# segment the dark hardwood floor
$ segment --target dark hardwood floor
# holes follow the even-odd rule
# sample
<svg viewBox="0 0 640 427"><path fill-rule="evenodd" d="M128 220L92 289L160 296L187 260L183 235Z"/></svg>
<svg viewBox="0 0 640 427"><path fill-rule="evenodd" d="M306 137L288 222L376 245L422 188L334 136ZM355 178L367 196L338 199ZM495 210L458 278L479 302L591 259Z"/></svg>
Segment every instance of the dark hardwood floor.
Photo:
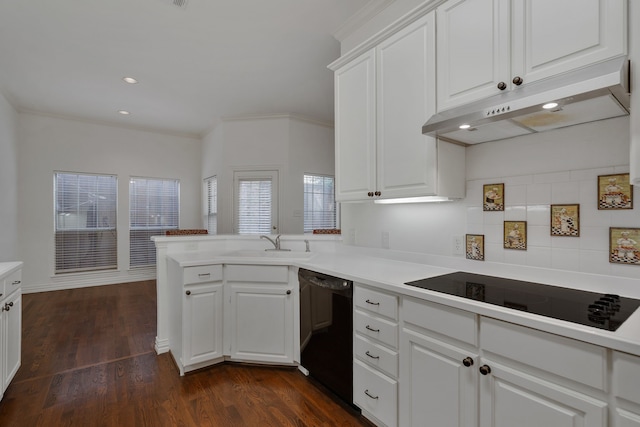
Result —
<svg viewBox="0 0 640 427"><path fill-rule="evenodd" d="M0 402L0 427L59 426L325 426L371 426L349 407L336 401L294 368L264 367L225 363L180 377L169 353L156 355L153 348L156 330L156 299L155 280L115 285L23 295L23 325L22 366Z"/></svg>

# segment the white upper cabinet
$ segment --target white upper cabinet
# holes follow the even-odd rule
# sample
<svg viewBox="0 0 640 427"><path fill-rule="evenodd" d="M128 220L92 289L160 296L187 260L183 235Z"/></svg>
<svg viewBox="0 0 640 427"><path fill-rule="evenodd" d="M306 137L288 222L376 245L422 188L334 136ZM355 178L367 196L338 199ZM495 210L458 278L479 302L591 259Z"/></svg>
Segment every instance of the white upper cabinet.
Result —
<svg viewBox="0 0 640 427"><path fill-rule="evenodd" d="M383 198L401 197L432 194L436 194L436 146L434 138L421 135L421 128L428 117L435 113L435 37L433 13L427 17L388 38L377 47L377 161L377 190Z"/></svg>
<svg viewBox="0 0 640 427"><path fill-rule="evenodd" d="M437 8L437 69L438 111L445 110L562 73L625 54L627 50L626 0L449 0Z"/></svg>
<svg viewBox="0 0 640 427"><path fill-rule="evenodd" d="M344 201L436 195L464 197L464 151L462 147L440 149L436 140L421 134L421 127L435 111L435 27L434 14L430 13L380 42L377 46L336 70L335 75L336 131L336 200ZM457 176L461 179L448 180L449 176ZM442 164L447 164L446 176Z"/></svg>
<svg viewBox="0 0 640 427"><path fill-rule="evenodd" d="M509 41L508 2L504 0L450 0L442 5L436 10L437 28L437 103L439 111L487 97L499 92L497 88L498 82L509 81Z"/></svg>

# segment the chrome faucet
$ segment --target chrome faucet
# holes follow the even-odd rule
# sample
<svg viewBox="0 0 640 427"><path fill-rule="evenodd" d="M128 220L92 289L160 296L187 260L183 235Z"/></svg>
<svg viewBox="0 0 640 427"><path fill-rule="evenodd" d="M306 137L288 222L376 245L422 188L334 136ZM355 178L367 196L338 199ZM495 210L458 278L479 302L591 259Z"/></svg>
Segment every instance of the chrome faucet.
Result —
<svg viewBox="0 0 640 427"><path fill-rule="evenodd" d="M264 249L268 251L270 250L281 251L290 251L290 249L282 249L281 246L280 239L280 235L276 236L275 240L265 235L261 235L260 238L263 239L263 238L268 240L274 245L274 249Z"/></svg>

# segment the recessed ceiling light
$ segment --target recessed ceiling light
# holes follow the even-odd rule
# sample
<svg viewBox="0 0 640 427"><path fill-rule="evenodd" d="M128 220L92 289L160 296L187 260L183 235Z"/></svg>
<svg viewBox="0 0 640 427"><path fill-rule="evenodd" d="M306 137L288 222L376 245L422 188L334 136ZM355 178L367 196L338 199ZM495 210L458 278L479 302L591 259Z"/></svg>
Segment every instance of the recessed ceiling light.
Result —
<svg viewBox="0 0 640 427"><path fill-rule="evenodd" d="M541 107L544 109L552 109L557 107L558 105L559 104L555 102L551 102L546 104L545 104Z"/></svg>
<svg viewBox="0 0 640 427"><path fill-rule="evenodd" d="M125 110L118 110L118 113L122 115L130 115L131 113L129 111Z"/></svg>
<svg viewBox="0 0 640 427"><path fill-rule="evenodd" d="M132 77L123 77L122 80L127 83L132 84L137 84L138 82L138 80Z"/></svg>
<svg viewBox="0 0 640 427"><path fill-rule="evenodd" d="M464 125L460 125L459 128L464 130L465 129L469 129L471 126L468 124L462 124Z"/></svg>

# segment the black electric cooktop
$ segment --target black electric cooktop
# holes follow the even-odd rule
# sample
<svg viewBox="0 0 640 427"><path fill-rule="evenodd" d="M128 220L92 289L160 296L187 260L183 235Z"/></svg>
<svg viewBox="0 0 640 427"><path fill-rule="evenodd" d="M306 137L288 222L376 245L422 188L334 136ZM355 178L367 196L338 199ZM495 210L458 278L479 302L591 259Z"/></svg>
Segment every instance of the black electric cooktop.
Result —
<svg viewBox="0 0 640 427"><path fill-rule="evenodd" d="M640 305L640 300L622 297L612 294L603 294L529 282L463 272L456 272L448 274L406 283L408 285L510 308L611 331L615 331Z"/></svg>

